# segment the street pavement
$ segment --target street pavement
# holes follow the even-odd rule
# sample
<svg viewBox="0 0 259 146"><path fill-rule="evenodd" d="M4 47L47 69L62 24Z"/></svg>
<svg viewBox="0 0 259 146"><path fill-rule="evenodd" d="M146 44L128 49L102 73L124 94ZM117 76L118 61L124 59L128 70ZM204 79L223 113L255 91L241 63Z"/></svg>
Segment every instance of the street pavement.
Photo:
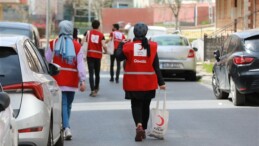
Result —
<svg viewBox="0 0 259 146"><path fill-rule="evenodd" d="M65 141L65 146L121 146L125 145L130 146L214 146L259 146L259 110L257 106L253 106L235 107L230 100L218 100L214 97L210 83L211 75L205 72L201 68L197 67L199 81L191 82L180 79L166 80L167 90L167 108L169 111L169 126L164 140L159 140L148 137L142 142L134 142L135 128L131 112L130 101L124 99L124 92L122 89L121 76L119 85L109 81L108 69L105 65L109 64L109 57L105 56L102 64L102 68L100 90L97 97L90 97L89 85L87 80L87 92L76 92L76 97L73 104L71 118L71 127L73 138L71 141ZM163 93L157 93L156 99L152 100L151 107L155 107L155 103L159 96L163 97Z"/></svg>

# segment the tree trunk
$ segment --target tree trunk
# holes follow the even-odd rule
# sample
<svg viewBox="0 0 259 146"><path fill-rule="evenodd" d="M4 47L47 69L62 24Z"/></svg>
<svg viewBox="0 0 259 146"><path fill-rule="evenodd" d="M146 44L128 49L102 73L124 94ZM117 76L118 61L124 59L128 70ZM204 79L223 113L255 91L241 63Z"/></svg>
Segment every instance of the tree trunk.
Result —
<svg viewBox="0 0 259 146"><path fill-rule="evenodd" d="M175 30L179 30L179 19L178 15L175 15Z"/></svg>

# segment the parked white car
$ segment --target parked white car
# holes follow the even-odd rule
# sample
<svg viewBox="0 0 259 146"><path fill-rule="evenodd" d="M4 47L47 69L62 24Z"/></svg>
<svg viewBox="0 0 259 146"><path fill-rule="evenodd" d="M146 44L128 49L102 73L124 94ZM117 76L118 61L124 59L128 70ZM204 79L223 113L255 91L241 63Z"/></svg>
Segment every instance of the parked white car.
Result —
<svg viewBox="0 0 259 146"><path fill-rule="evenodd" d="M51 75L55 75L59 73L60 67L54 64L46 64L39 52L30 39L24 36L14 36L0 35L0 81L2 84L4 91L8 93L11 99L11 105L14 111L14 114L16 121L19 134L19 145L34 146L63 146L62 114L61 111L62 102L61 91L56 82Z"/></svg>
<svg viewBox="0 0 259 146"><path fill-rule="evenodd" d="M187 38L181 35L177 34L167 34L163 35L159 35L151 37L151 41L157 42L158 46L158 51L157 49L159 60L161 73L163 74L163 77L171 77L176 76L183 77L188 80L192 81L196 81L196 54L197 48L192 48Z"/></svg>
<svg viewBox="0 0 259 146"><path fill-rule="evenodd" d="M160 26L148 26L148 31L146 35L146 36L148 39L153 36L158 35L167 34L167 28ZM133 25L129 30L128 33L127 39L129 39L133 40L134 36L134 31L133 33L134 27Z"/></svg>
<svg viewBox="0 0 259 146"><path fill-rule="evenodd" d="M2 90L1 83L0 86L0 146L17 146L18 144L18 133L14 117L13 116L13 111L10 105L10 99L9 95Z"/></svg>

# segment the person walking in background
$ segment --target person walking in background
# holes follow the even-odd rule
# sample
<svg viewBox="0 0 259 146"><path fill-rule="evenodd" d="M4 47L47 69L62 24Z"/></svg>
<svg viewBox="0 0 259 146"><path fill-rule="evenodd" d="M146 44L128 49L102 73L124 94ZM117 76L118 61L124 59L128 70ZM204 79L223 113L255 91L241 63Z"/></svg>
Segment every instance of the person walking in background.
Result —
<svg viewBox="0 0 259 146"><path fill-rule="evenodd" d="M53 76L57 83L61 89L62 93L62 114L64 133L64 137L67 141L72 139L72 133L71 133L69 121L71 113L72 104L75 95L75 91L78 91L78 85L81 92L85 91L86 87L85 83L86 77L86 71L84 62L83 57L83 51L80 44L77 41L73 40L73 25L71 21L64 20L59 23L59 38L55 40L49 42L50 48L46 51L45 55L47 62L53 62L57 64L61 67L61 72L57 75Z"/></svg>
<svg viewBox="0 0 259 146"><path fill-rule="evenodd" d="M86 34L86 39L83 41L87 41L89 40L88 44L87 55L87 61L89 73L89 79L91 91L90 96L95 98L99 90L100 74L101 60L103 52L102 50L104 49L104 53L108 52L105 44L105 38L103 34L99 30L100 23L98 20L94 20L93 22L92 20L92 27L93 29L88 31L89 34ZM95 81L94 78L94 73L95 75ZM89 39L87 38L89 35Z"/></svg>
<svg viewBox="0 0 259 146"><path fill-rule="evenodd" d="M149 117L151 99L155 97L158 86L159 84L160 89L165 90L166 88L165 83L162 77L159 66L159 62L157 54L157 43L150 41L146 38L146 34L148 30L147 24L142 23L137 23L134 27L134 33L135 37L132 42L120 43L120 44L116 53L116 57L121 61L126 60L124 72L123 83L123 88L125 91L125 98L131 100L131 106L133 118L136 126L136 132L135 141L141 141L146 138L145 129L147 129L147 125Z"/></svg>
<svg viewBox="0 0 259 146"><path fill-rule="evenodd" d="M115 77L116 83L119 83L119 77L120 73L121 63L118 59L116 59L115 54L115 53L120 42L125 39L125 35L121 32L119 30L119 24L113 24L113 28L111 33L110 34L110 41L113 41L114 43L114 54L112 55L110 55L110 81L113 82L114 80L114 64L115 58L116 60L117 65L116 74L116 79Z"/></svg>
<svg viewBox="0 0 259 146"><path fill-rule="evenodd" d="M78 37L78 34L79 32L77 28L74 28L73 33L73 40L77 41L80 45L81 44L81 40L82 42L81 38Z"/></svg>

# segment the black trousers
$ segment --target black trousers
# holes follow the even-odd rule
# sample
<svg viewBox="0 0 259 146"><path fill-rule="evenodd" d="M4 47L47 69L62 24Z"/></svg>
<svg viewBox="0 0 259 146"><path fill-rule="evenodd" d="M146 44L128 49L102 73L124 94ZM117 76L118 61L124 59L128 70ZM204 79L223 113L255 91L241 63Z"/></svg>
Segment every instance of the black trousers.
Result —
<svg viewBox="0 0 259 146"><path fill-rule="evenodd" d="M147 129L148 120L149 120L150 107L151 99L137 99L133 98L132 100L131 98L131 106L133 118L136 126L137 126L138 123L142 123L143 128L146 129Z"/></svg>
<svg viewBox="0 0 259 146"><path fill-rule="evenodd" d="M93 91L99 89L100 75L101 59L94 58L88 57L87 56L87 61L89 73L89 80L91 91ZM95 82L94 79L94 73L95 75Z"/></svg>
<svg viewBox="0 0 259 146"><path fill-rule="evenodd" d="M115 56L116 55L110 55L110 73L111 79L114 79L114 62L116 58L117 67L116 74L116 81L120 80L119 79L120 72L121 66L121 61L118 60Z"/></svg>

